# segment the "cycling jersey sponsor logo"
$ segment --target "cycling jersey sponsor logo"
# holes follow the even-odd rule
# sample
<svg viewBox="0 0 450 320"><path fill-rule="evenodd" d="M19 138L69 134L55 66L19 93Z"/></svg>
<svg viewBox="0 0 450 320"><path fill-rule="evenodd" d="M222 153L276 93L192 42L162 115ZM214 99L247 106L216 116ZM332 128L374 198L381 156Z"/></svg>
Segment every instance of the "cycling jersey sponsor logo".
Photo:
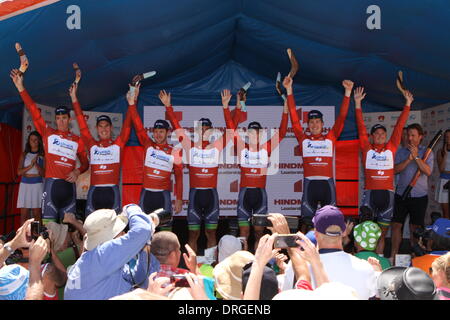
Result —
<svg viewBox="0 0 450 320"><path fill-rule="evenodd" d="M204 149L192 148L190 154L190 165L200 167L204 166L213 167L217 167L219 163L219 156L220 152L215 148L209 149Z"/></svg>
<svg viewBox="0 0 450 320"><path fill-rule="evenodd" d="M48 138L48 153L61 157L65 157L71 160L75 160L78 147L78 143L61 137L57 135L50 135Z"/></svg>
<svg viewBox="0 0 450 320"><path fill-rule="evenodd" d="M105 147L93 146L90 151L90 154L91 164L94 164L101 165L119 163L120 161L120 147L117 145L110 145L112 146Z"/></svg>
<svg viewBox="0 0 450 320"><path fill-rule="evenodd" d="M394 165L394 159L393 154L391 150L386 150L379 153L374 150L370 150L367 154L366 159L366 169L377 170L381 170L378 172L382 172L382 170L386 170L393 169Z"/></svg>
<svg viewBox="0 0 450 320"><path fill-rule="evenodd" d="M71 144L57 138L56 137L53 141L53 145L56 145L62 147L60 148L65 148L71 150L75 149L73 148L75 147Z"/></svg>
<svg viewBox="0 0 450 320"><path fill-rule="evenodd" d="M145 166L154 169L167 171L171 172L173 167L174 158L172 155L168 154L161 150L155 149L151 147L147 149L147 150L145 158Z"/></svg>
<svg viewBox="0 0 450 320"><path fill-rule="evenodd" d="M150 157L163 161L168 162L170 162L171 158L169 155L161 154L163 153L158 153L154 150L153 150L150 155Z"/></svg>
<svg viewBox="0 0 450 320"><path fill-rule="evenodd" d="M249 151L248 149L244 149L242 152L241 157L241 166L244 167L251 167L260 168L267 167L269 163L269 159L268 155L267 150L263 149L256 152Z"/></svg>
<svg viewBox="0 0 450 320"><path fill-rule="evenodd" d="M328 139L322 140L313 140L305 139L302 144L303 148L303 157L313 157L315 158L319 156L320 157L332 157L333 155L333 145L332 141Z"/></svg>

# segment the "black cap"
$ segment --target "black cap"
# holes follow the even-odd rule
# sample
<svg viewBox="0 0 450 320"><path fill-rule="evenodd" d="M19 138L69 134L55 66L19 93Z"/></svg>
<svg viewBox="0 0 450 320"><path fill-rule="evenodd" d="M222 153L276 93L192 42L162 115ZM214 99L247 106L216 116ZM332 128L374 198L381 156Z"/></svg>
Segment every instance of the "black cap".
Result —
<svg viewBox="0 0 450 320"><path fill-rule="evenodd" d="M97 117L97 126L99 122L102 121L107 121L111 126L112 124L112 122L110 117L106 115L99 115L101 116Z"/></svg>
<svg viewBox="0 0 450 320"><path fill-rule="evenodd" d="M386 128L384 128L386 127L380 124L375 124L371 129L370 134L372 134L378 129L382 129L386 132L387 132Z"/></svg>
<svg viewBox="0 0 450 320"><path fill-rule="evenodd" d="M155 121L154 125L154 129L168 129L166 130L170 129L170 125L169 124L166 120L158 119L159 120Z"/></svg>
<svg viewBox="0 0 450 320"><path fill-rule="evenodd" d="M198 121L200 122L201 126L205 126L212 127L212 123L209 118L202 118Z"/></svg>
<svg viewBox="0 0 450 320"><path fill-rule="evenodd" d="M260 123L255 121L248 124L248 129L254 129L258 130L262 129L262 127Z"/></svg>
<svg viewBox="0 0 450 320"><path fill-rule="evenodd" d="M318 110L312 110L308 112L308 120L311 119L323 119L323 114Z"/></svg>
<svg viewBox="0 0 450 320"><path fill-rule="evenodd" d="M70 113L69 109L65 106L58 106L55 110L55 115L69 114Z"/></svg>

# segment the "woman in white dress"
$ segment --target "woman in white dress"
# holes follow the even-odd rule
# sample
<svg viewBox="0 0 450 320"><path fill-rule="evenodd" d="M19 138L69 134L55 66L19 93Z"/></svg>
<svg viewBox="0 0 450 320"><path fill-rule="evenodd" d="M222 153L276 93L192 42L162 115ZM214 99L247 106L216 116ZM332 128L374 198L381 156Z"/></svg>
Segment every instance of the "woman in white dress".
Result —
<svg viewBox="0 0 450 320"><path fill-rule="evenodd" d="M444 134L443 146L437 153L437 162L440 174L440 178L439 180L438 187L436 190L436 199L441 205L443 213L443 218L449 219L449 199L448 188L444 189L445 184L450 181L450 158L449 154L450 148L450 129L447 129Z"/></svg>
<svg viewBox="0 0 450 320"><path fill-rule="evenodd" d="M20 208L21 212L21 225L28 219L29 211L31 210L35 221L41 221L41 202L43 190L44 162L44 149L41 135L36 131L34 131L29 134L25 148L19 160L18 171L17 170L18 175L22 177L19 189L17 208Z"/></svg>

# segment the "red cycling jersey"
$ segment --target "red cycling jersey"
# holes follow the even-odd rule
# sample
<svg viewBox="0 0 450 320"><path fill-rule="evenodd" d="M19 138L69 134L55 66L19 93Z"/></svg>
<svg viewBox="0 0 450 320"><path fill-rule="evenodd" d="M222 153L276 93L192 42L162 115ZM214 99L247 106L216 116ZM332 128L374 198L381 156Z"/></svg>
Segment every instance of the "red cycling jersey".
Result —
<svg viewBox="0 0 450 320"><path fill-rule="evenodd" d="M333 171L333 164L335 144L343 129L345 120L349 107L350 97L344 96L339 115L332 129L326 134L323 132L317 135L313 135L308 132L304 132L298 117L296 107L295 100L293 95L288 95L288 105L294 132L300 147L301 154L303 158L304 177L306 178L315 176L318 177L331 178L334 176Z"/></svg>
<svg viewBox="0 0 450 320"><path fill-rule="evenodd" d="M361 108L356 108L356 116L359 136L360 146L362 150L362 158L365 176L365 190L394 190L394 157L401 140L402 130L408 118L410 106L405 106L399 118L398 119L390 139L386 144L381 145L371 144L369 141L366 129L364 123L363 116Z"/></svg>
<svg viewBox="0 0 450 320"><path fill-rule="evenodd" d="M177 199L182 201L183 185L183 170L181 149L174 148L168 144L158 144L149 137L140 119L136 106L132 105L129 109L131 117L135 127L138 138L141 144L145 149L144 168L143 188L157 190L171 190L171 173L174 172L175 178L175 183L174 192Z"/></svg>
<svg viewBox="0 0 450 320"><path fill-rule="evenodd" d="M236 131L234 141L235 143L241 171L240 187L259 188L265 188L266 186L267 172L269 164L269 159L273 150L277 148L279 144L286 135L288 122L288 113L283 113L279 129L272 138L260 145L255 146L251 146L243 141L239 134ZM234 112L233 121L234 125L237 126L242 112L240 109L236 108ZM228 129L236 129L234 127Z"/></svg>
<svg viewBox="0 0 450 320"><path fill-rule="evenodd" d="M67 179L69 173L75 169L77 155L82 165L78 168L81 174L86 171L89 165L83 141L76 135L68 131L63 132L52 128L48 126L42 117L40 112L35 103L29 95L27 91L23 89L20 94L24 102L32 117L36 129L42 136L45 152L45 178Z"/></svg>
<svg viewBox="0 0 450 320"><path fill-rule="evenodd" d="M218 139L212 143L203 140L201 144L193 142L184 132L175 116L172 105L166 108L168 117L179 138L188 157L189 163L190 188L217 188L218 169L221 151L225 148L228 142L233 138L233 134L223 134L222 139ZM224 114L228 129L234 127L229 108L224 109Z"/></svg>
<svg viewBox="0 0 450 320"><path fill-rule="evenodd" d="M121 164L123 153L123 149L129 137L131 129L131 118L128 111L120 134L114 141L110 139L106 140L95 140L90 132L81 108L78 101L73 103L73 106L80 130L81 137L89 152L91 169L90 184L94 186L101 185L118 185L119 181Z"/></svg>

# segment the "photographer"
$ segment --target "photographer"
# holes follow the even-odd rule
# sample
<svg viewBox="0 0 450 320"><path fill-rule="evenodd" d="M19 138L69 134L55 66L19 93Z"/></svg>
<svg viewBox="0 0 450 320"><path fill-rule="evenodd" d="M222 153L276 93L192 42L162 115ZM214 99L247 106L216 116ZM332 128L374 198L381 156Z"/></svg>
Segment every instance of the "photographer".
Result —
<svg viewBox="0 0 450 320"><path fill-rule="evenodd" d="M40 236L37 240L32 242L30 245L29 268L29 282L26 294L25 300L43 300L44 296L44 285L41 272L41 264L44 259L49 251L49 241L42 236Z"/></svg>
<svg viewBox="0 0 450 320"><path fill-rule="evenodd" d="M28 240L30 236L30 226L34 219L29 219L18 229L14 238L10 241L4 244L0 249L0 267L3 266L7 258L15 252L15 250L22 248L27 248L32 244Z"/></svg>
<svg viewBox="0 0 450 320"><path fill-rule="evenodd" d="M138 205L130 204L123 208L122 214L116 215L115 211L110 209L99 209L88 216L84 224L86 235L84 245L85 251L73 266L68 271L68 279L65 289L65 299L70 300L82 299L87 300L96 300L107 299L128 292L137 287L145 286L149 275L155 268L159 268L159 264L153 256L146 250L156 227L159 223L158 217L153 214L149 216L144 213ZM124 230L129 225L129 230L125 235Z"/></svg>

